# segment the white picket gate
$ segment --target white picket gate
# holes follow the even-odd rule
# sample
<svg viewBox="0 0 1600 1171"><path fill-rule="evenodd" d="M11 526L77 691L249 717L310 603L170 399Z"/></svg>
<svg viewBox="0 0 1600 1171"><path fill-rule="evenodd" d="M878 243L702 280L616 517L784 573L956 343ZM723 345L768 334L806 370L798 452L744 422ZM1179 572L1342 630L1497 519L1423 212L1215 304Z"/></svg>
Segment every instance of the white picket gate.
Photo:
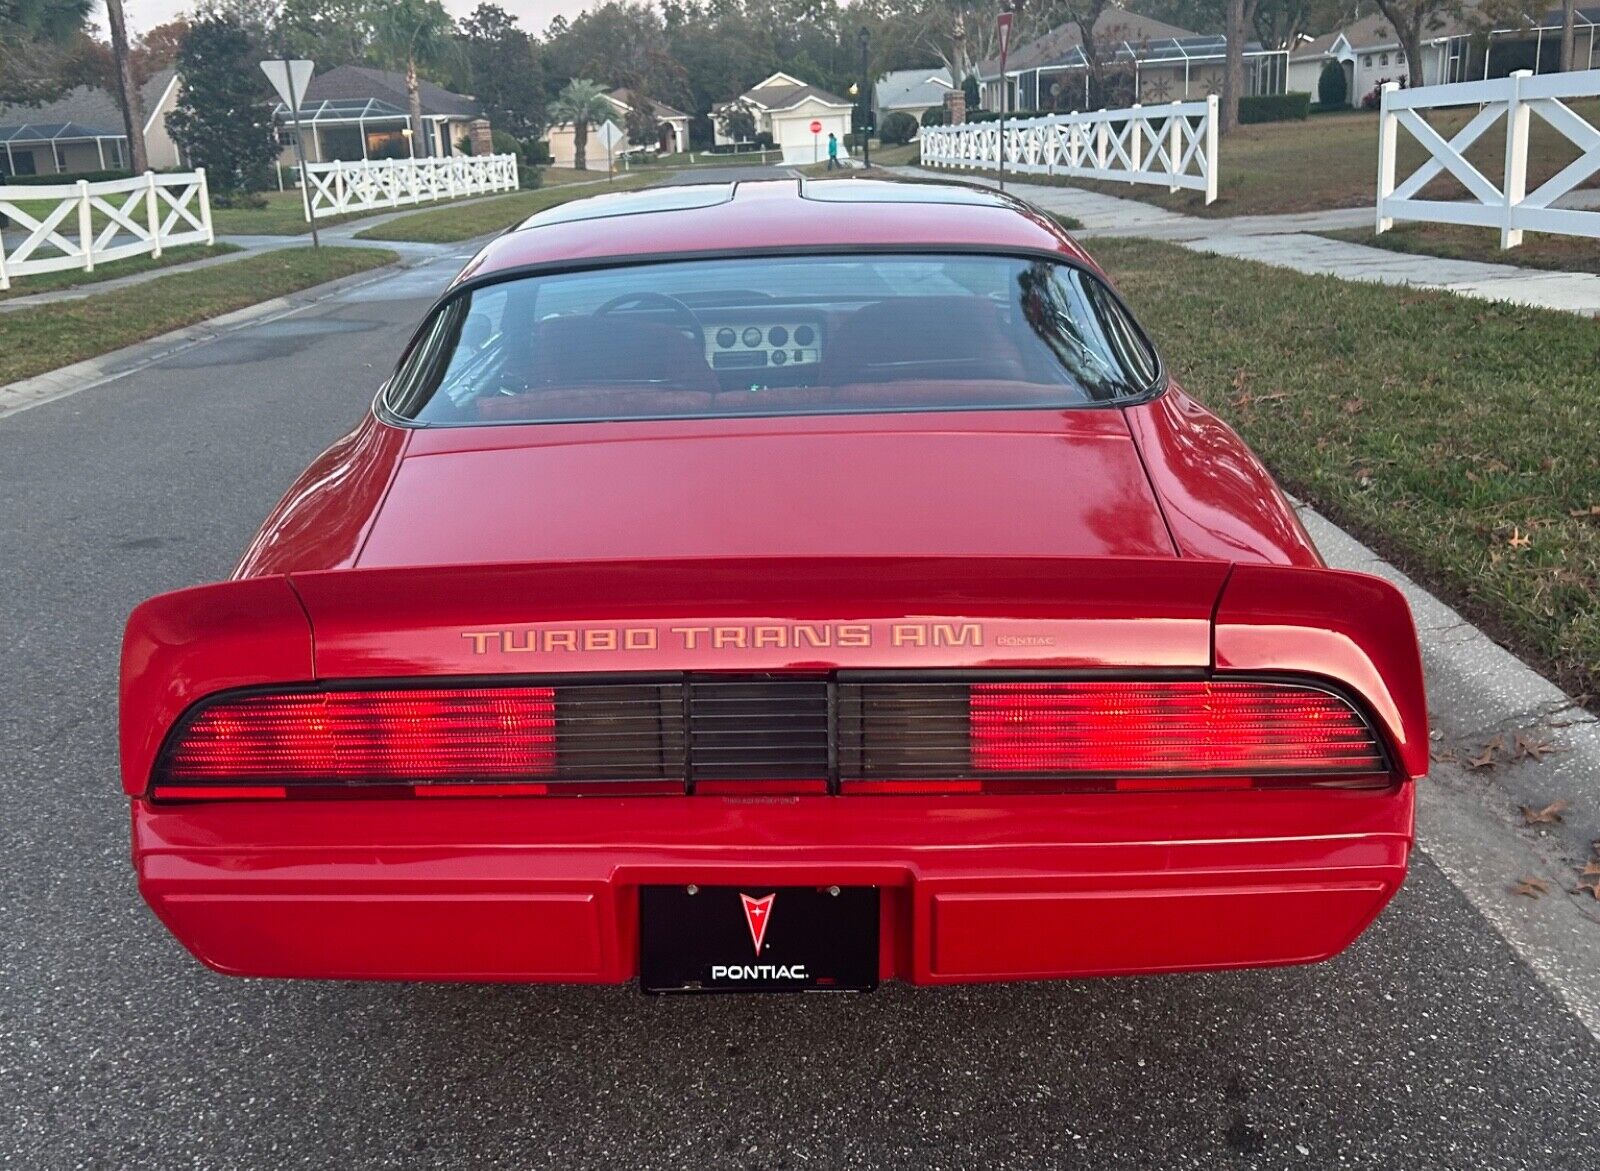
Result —
<svg viewBox="0 0 1600 1171"><path fill-rule="evenodd" d="M1400 90L1393 82L1382 87L1375 230L1382 234L1398 219L1500 228L1502 249L1520 245L1524 230L1600 238L1600 211L1553 207L1554 202L1600 170L1600 129L1570 108L1562 99L1600 97L1600 69L1537 76L1523 70L1504 78ZM1537 115L1578 149L1578 157L1530 193L1526 189L1532 113ZM1506 146L1499 186L1464 156L1468 148L1504 118ZM1478 114L1447 141L1416 111L1481 104ZM1428 159L1397 186L1397 144L1403 128L1428 152ZM1444 172L1456 178L1472 198L1465 200L1420 199L1419 192Z"/></svg>
<svg viewBox="0 0 1600 1171"><path fill-rule="evenodd" d="M306 166L310 197L306 201L306 218L331 216L518 189L520 181L516 155L500 155L394 159L373 161L313 163Z"/></svg>
<svg viewBox="0 0 1600 1171"><path fill-rule="evenodd" d="M12 234L22 234L22 240L7 246L4 233L0 233L0 290L9 289L14 278L40 273L68 270L93 271L97 266L137 255L161 256L166 248L215 241L204 169L189 173L161 174L150 172L127 179L34 186L0 186L0 215L10 221Z"/></svg>
<svg viewBox="0 0 1600 1171"><path fill-rule="evenodd" d="M1006 121L1002 145L999 121L922 128L920 135L922 165L935 167L998 170L1003 149L1006 173L1055 175L1162 186L1171 191L1187 189L1203 191L1208 205L1217 197L1217 97L1211 96L1204 100L1057 115Z"/></svg>

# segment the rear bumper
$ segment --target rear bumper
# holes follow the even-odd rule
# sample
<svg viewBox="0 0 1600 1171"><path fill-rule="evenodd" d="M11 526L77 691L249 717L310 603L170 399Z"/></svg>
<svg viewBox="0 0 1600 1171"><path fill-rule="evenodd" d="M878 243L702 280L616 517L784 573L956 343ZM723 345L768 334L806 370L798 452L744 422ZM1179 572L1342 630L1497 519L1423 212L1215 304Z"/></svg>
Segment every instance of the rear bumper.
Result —
<svg viewBox="0 0 1600 1171"><path fill-rule="evenodd" d="M221 972L250 976L601 983L627 982L637 969L637 892L639 885L874 885L883 889L880 976L936 984L1313 963L1341 951L1372 921L1402 883L1413 838L1413 787L1403 784L1384 792L1307 791L1028 797L575 798L387 800L133 806L134 857L142 893L164 923L201 961Z"/></svg>

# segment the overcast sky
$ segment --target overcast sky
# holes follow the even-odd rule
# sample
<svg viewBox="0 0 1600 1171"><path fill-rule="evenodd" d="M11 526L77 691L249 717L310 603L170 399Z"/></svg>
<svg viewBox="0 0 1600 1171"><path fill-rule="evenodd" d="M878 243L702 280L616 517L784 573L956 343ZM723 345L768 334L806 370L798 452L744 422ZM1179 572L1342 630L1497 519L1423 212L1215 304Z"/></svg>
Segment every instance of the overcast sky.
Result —
<svg viewBox="0 0 1600 1171"><path fill-rule="evenodd" d="M540 34L555 15L560 14L570 18L595 4L599 0L495 0L504 8L518 17L524 30L535 35ZM193 9L195 0L123 0L127 19L134 29L141 32L171 19L176 15ZM443 0L445 7L458 17L468 14L477 6L478 0ZM103 30L105 22L102 6L99 24Z"/></svg>

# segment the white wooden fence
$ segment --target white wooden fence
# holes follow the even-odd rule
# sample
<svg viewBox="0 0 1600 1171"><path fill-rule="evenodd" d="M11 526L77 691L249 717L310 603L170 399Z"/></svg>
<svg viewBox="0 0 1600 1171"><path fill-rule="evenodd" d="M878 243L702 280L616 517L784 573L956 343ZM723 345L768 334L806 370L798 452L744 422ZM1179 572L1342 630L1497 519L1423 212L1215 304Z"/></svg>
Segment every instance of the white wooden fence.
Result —
<svg viewBox="0 0 1600 1171"><path fill-rule="evenodd" d="M160 257L166 248L215 241L205 172L202 168L191 173L167 174L147 173L127 179L34 186L0 186L0 213L11 225L0 233L0 290L9 289L14 278L32 274L68 270L93 271L97 266L138 255Z"/></svg>
<svg viewBox="0 0 1600 1171"><path fill-rule="evenodd" d="M305 218L331 216L518 189L519 183L518 161L515 155L502 155L413 158L372 161L313 163L305 168L310 186Z"/></svg>
<svg viewBox="0 0 1600 1171"><path fill-rule="evenodd" d="M1600 130L1565 104L1562 99L1600 96L1600 70L1537 75L1522 70L1505 78L1400 90L1393 82L1382 87L1377 192L1377 233L1391 228L1395 220L1413 220L1500 228L1502 249L1520 245L1524 229L1600 238L1600 211L1553 207L1554 202L1600 170ZM1530 193L1527 189L1531 114L1538 116L1579 150L1578 157ZM1498 186L1464 156L1470 147L1503 118L1505 123L1505 148ZM1479 112L1447 141L1418 114L1418 110L1481 104ZM1397 144L1403 128L1427 151L1428 159L1397 186ZM1471 196L1465 200L1421 199L1418 195L1429 182L1448 172Z"/></svg>
<svg viewBox="0 0 1600 1171"><path fill-rule="evenodd" d="M1007 173L1057 175L1203 191L1208 205L1217 197L1217 97L1206 100L1047 116L1020 120L1006 119L1003 166ZM924 128L920 132L922 165L937 167L998 170L1002 149L998 121Z"/></svg>

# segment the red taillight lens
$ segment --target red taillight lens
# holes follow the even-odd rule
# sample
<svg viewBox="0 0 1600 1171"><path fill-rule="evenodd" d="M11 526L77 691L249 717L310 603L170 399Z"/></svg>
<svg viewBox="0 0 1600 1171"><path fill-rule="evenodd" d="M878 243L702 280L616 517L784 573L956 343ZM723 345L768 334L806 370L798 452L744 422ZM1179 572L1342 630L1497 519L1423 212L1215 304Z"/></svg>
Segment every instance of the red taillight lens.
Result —
<svg viewBox="0 0 1600 1171"><path fill-rule="evenodd" d="M1385 769L1382 751L1371 729L1349 703L1334 694L1302 685L1241 681L1105 681L1011 682L973 683L970 693L969 723L971 767L976 773L1202 776L1296 773L1379 773Z"/></svg>
<svg viewBox="0 0 1600 1171"><path fill-rule="evenodd" d="M237 785L250 779L268 784L331 782L407 783L416 781L529 778L551 775L556 769L555 691L546 687L357 690L243 696L210 705L189 721L158 767L157 787Z"/></svg>

